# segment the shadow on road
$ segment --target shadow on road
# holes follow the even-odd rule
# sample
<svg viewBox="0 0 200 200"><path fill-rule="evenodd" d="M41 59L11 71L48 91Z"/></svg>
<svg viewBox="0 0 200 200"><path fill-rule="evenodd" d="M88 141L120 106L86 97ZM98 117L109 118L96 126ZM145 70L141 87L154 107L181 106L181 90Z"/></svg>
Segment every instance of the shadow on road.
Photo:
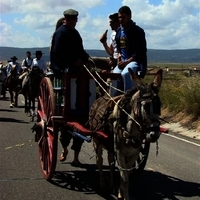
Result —
<svg viewBox="0 0 200 200"><path fill-rule="evenodd" d="M18 112L18 111L10 109L0 109L0 112Z"/></svg>
<svg viewBox="0 0 200 200"><path fill-rule="evenodd" d="M181 197L189 198L190 197L200 197L200 184L198 183L189 182L157 172L149 171L143 171L143 173L134 177L130 175L130 189L129 189L131 197L137 200L161 200L166 199L177 200ZM82 192L87 195L94 194L96 193L107 200L112 200L116 199L117 193L117 189L120 183L119 178L119 173L116 169L115 176L115 190L113 194L107 193L101 193L99 186L99 175L97 170L96 165L88 165L83 166L87 171L76 171L78 170L70 171L57 171L54 176L51 182L53 184L64 189L72 190ZM106 183L109 183L109 171L108 167L104 166L104 174Z"/></svg>
<svg viewBox="0 0 200 200"><path fill-rule="evenodd" d="M29 123L22 120L18 120L13 118L8 118L0 117L0 122L7 122L18 123L22 123L27 124Z"/></svg>
<svg viewBox="0 0 200 200"><path fill-rule="evenodd" d="M188 197L186 198L193 197L199 197L200 195L200 184L198 183L189 182L170 176L158 172L148 171L144 171L142 174L135 179L131 179L130 188L130 192L132 197L133 195L136 199L143 200L164 200L162 199L178 200L180 196L181 197Z"/></svg>
<svg viewBox="0 0 200 200"><path fill-rule="evenodd" d="M114 196L116 196L116 188L114 188L110 193L109 189L103 192L100 190L99 183L99 171L98 173L96 164L84 164L80 167L83 169L84 167L87 171L80 171L76 170L72 171L58 171L54 174L54 178L52 179L51 183L59 187L61 187L65 189L77 191L82 192L86 195L97 194L104 198L108 200L115 200ZM108 165L103 167L104 171L104 175L106 184L109 185L109 169ZM119 174L117 170L116 169L115 176L115 184L118 188L119 184Z"/></svg>

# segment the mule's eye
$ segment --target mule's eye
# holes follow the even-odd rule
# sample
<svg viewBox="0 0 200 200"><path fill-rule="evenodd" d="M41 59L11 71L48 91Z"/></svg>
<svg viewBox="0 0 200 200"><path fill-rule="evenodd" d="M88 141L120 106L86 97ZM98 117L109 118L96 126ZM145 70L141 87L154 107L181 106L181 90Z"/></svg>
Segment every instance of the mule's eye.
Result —
<svg viewBox="0 0 200 200"><path fill-rule="evenodd" d="M150 115L150 102L146 102L144 105L145 112L149 115Z"/></svg>
<svg viewBox="0 0 200 200"><path fill-rule="evenodd" d="M161 102L159 96L154 96L152 103L153 103L153 113L156 114L160 115L161 113Z"/></svg>

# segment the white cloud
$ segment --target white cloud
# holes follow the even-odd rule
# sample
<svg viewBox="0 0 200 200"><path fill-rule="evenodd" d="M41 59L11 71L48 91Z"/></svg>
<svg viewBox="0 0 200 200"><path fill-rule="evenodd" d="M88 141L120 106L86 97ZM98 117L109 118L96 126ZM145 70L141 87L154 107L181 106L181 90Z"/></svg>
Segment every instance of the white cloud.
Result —
<svg viewBox="0 0 200 200"><path fill-rule="evenodd" d="M133 20L138 24L145 30L147 37L148 48L165 49L175 49L196 48L200 48L200 14L199 10L200 2L193 0L163 0L161 4L157 6L150 4L148 0L124 0L122 4L127 5L132 8L132 12Z"/></svg>
<svg viewBox="0 0 200 200"><path fill-rule="evenodd" d="M98 0L75 0L56 0L58 1L49 0L43 1L39 0L35 0L34 4L28 0L1 0L1 9L2 17L11 15L15 17L9 21L5 19L0 21L0 45L3 46L28 47L40 47L49 46L50 40L55 28L56 21L61 17L64 10L70 8L76 8L79 12L79 19L77 24L77 28L82 36L84 43L85 49L104 49L99 41L100 36L106 29L110 30L108 23L108 13L104 12L103 6L105 5L105 11L108 10L108 5L106 5L106 1ZM175 49L196 48L200 48L200 20L199 1L195 0L164 0L158 5L150 4L148 0L123 0L121 5L128 5L132 11L132 17L135 22L145 30L148 48L155 49ZM109 5L110 13L117 12L112 10L112 6ZM112 4L116 2L115 0L109 0L108 3ZM96 7L95 14L93 10Z"/></svg>

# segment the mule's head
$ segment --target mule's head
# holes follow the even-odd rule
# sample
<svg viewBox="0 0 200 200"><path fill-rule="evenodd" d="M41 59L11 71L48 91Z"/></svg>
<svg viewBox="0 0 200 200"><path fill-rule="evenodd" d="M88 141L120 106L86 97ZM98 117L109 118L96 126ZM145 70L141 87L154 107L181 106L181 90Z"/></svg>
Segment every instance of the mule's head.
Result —
<svg viewBox="0 0 200 200"><path fill-rule="evenodd" d="M146 136L146 139L150 142L156 142L160 135L160 124L159 117L161 113L161 104L160 99L158 95L160 86L161 86L162 80L162 69L158 70L155 76L154 81L150 84L145 84L136 74L135 75L131 69L130 68L129 72L135 84L135 88L137 91L132 95L131 100L131 106L132 110L131 115L137 122L139 127Z"/></svg>

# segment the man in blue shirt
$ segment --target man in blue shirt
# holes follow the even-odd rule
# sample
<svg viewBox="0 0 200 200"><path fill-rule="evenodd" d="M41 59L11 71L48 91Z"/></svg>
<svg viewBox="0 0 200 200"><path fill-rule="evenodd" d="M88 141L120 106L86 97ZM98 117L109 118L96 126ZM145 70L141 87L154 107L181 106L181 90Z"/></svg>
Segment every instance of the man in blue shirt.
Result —
<svg viewBox="0 0 200 200"><path fill-rule="evenodd" d="M10 76L12 66L15 65L16 65L16 71L19 76L21 69L21 65L17 62L18 58L15 56L14 56L10 58L11 60L12 61L8 63L6 71L7 73L7 77Z"/></svg>
<svg viewBox="0 0 200 200"><path fill-rule="evenodd" d="M127 6L123 6L119 9L118 14L118 16L120 24L120 26L117 30L116 36L116 40L118 52L118 64L113 71L113 73L121 73L124 83L124 91L125 91L132 88L133 87L133 83L129 74L128 68L130 68L137 74L142 78L145 76L147 67L147 58L146 51L147 53L145 34L144 30L138 26L131 19L132 16L130 8Z"/></svg>

